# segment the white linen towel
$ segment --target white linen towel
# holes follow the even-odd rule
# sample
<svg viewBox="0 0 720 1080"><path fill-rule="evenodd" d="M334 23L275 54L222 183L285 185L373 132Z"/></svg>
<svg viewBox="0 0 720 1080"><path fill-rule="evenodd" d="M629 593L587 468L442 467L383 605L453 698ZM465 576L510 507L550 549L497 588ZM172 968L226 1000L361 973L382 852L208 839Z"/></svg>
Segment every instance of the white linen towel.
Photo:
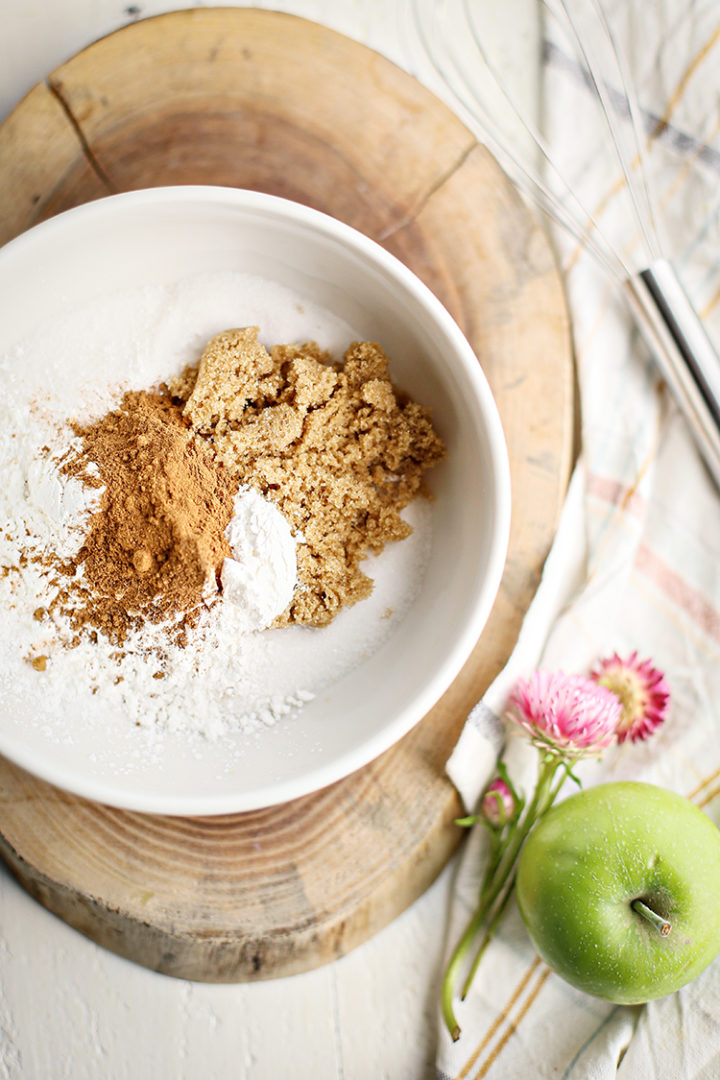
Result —
<svg viewBox="0 0 720 1080"><path fill-rule="evenodd" d="M511 660L469 719L447 769L470 808L490 776L504 734L497 721L515 679L539 666L586 673L601 656L635 650L665 671L672 693L670 717L647 742L612 748L600 763L582 763L578 770L585 786L606 779L640 779L664 785L690 797L720 824L720 498L701 461L685 423L658 374L616 288L571 238L559 232L556 237L567 288L577 359L582 418L582 449L553 551ZM465 1002L457 1005L462 1037L454 1045L441 1024L437 1066L438 1080L550 1080L716 1080L720 1073L720 959L681 992L641 1007L614 1006L575 991L539 961L512 903ZM670 255L714 342L720 344L720 10L717 2L664 0L651 4L615 0L607 5L612 25L631 63L643 117L658 208ZM546 20L543 71L546 124L554 159L636 270L641 268L638 231L624 196L621 169L602 149L608 138L576 60L552 20ZM483 828L477 828L464 848L448 922L448 955L473 909L482 867ZM532 781L535 754L523 739L508 736L504 757L521 786Z"/></svg>

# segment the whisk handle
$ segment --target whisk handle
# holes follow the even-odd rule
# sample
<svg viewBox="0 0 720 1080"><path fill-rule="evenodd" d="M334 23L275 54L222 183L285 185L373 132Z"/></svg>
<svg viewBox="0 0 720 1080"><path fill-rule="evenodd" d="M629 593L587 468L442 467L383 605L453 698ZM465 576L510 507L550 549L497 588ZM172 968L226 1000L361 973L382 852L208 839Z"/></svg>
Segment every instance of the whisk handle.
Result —
<svg viewBox="0 0 720 1080"><path fill-rule="evenodd" d="M716 484L720 489L720 358L678 277L673 265L667 260L656 260L646 269L626 279L625 288L638 325L653 353L661 373L674 395L689 424L701 454Z"/></svg>

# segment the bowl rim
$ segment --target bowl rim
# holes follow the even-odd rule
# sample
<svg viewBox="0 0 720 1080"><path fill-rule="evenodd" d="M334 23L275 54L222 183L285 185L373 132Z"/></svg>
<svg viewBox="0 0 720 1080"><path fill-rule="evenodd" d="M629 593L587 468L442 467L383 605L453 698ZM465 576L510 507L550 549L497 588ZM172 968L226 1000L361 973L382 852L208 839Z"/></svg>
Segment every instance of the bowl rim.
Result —
<svg viewBox="0 0 720 1080"><path fill-rule="evenodd" d="M452 347L454 363L459 361L477 399L486 429L489 452L487 467L492 477L493 502L488 511L493 520L485 577L476 602L454 644L432 678L413 694L410 703L377 733L354 748L350 748L330 761L298 776L268 784L245 795L241 789L236 792L194 796L142 793L120 790L90 776L81 777L47 760L37 764L31 751L8 746L0 728L0 753L33 775L81 797L130 811L194 817L243 812L277 805L317 792L368 765L412 730L432 708L456 678L482 633L499 589L509 544L511 509L511 479L507 445L497 406L479 359L452 316L431 289L397 257L357 229L324 212L283 197L245 189L211 185L186 185L138 189L105 196L62 212L30 228L0 247L0 266L19 248L26 248L54 232L71 229L76 221L105 215L113 206L194 203L204 201L232 208L263 212L316 230L350 248L396 280L430 315Z"/></svg>

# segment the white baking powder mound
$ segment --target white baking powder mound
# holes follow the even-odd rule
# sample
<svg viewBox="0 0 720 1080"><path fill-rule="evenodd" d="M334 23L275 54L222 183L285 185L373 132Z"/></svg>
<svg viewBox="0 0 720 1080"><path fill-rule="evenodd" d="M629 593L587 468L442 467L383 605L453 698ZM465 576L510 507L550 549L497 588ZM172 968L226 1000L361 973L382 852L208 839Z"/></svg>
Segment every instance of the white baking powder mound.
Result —
<svg viewBox="0 0 720 1080"><path fill-rule="evenodd" d="M431 507L418 498L405 513L414 533L363 565L376 584L369 598L340 613L330 625L317 631L299 627L248 632L280 612L262 606L241 563L253 559L253 538L262 535L259 504L239 509L230 539L238 565L228 571L227 591L238 603L219 602L205 612L187 647L168 646L163 627L148 626L128 639L121 654L103 638L75 640L68 624L45 613L55 591L40 560L19 558L22 550L36 556L53 551L68 557L78 550L97 494L62 474L59 467L74 438L68 420L88 421L115 405L127 389L150 388L198 360L208 339L228 327L257 325L264 345L314 340L337 356L359 335L339 319L276 284L244 274L226 272L196 276L168 287L142 287L114 294L52 320L0 357L0 566L13 569L0 571L0 724L39 724L48 738L68 743L73 737L72 717L82 713L83 722L123 724L138 745L169 730L201 741L242 732L259 734L269 725L293 722L305 704L379 648L408 609L419 589L430 548ZM284 519L271 540L278 560L276 579L267 587L282 612L294 585L294 540Z"/></svg>
<svg viewBox="0 0 720 1080"><path fill-rule="evenodd" d="M265 630L288 606L292 598L297 579L297 565L296 544L290 525L280 509L254 489L244 488L235 497L233 517L225 531L233 556L224 560L221 572L223 602L232 604L237 608L246 632Z"/></svg>

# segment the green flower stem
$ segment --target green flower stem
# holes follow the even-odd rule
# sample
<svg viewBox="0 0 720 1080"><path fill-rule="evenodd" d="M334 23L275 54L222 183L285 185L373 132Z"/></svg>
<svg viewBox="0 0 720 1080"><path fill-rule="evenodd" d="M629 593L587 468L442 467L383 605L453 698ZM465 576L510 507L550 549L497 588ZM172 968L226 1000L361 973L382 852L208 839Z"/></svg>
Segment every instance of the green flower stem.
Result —
<svg viewBox="0 0 720 1080"><path fill-rule="evenodd" d="M490 848L486 867L481 884L480 893L481 897L488 889L494 874L502 857L505 845L502 839L502 833L491 829L490 836Z"/></svg>
<svg viewBox="0 0 720 1080"><path fill-rule="evenodd" d="M560 784L553 789L552 782L558 768L563 764L562 759L541 749L538 770L538 779L533 797L523 816L511 825L508 832L491 856L483 878L478 905L449 962L442 984L441 1003L444 1020L454 1042L459 1038L460 1030L453 1007L453 992L460 968L473 941L506 887L506 891L494 915L474 963L463 990L463 997L467 994L477 970L481 958L495 930L513 889L514 879L508 884L524 841L538 817L546 811L558 793Z"/></svg>
<svg viewBox="0 0 720 1080"><path fill-rule="evenodd" d="M446 970L442 985L441 1000L441 1006L444 1021L453 1041L457 1041L461 1030L454 1012L453 996L455 984L467 952L486 917L488 909L481 903L468 924L453 953Z"/></svg>
<svg viewBox="0 0 720 1080"><path fill-rule="evenodd" d="M551 791L545 809L548 809L554 802L559 792L569 775L573 776L565 766L565 770L556 782L555 786Z"/></svg>
<svg viewBox="0 0 720 1080"><path fill-rule="evenodd" d="M484 902L484 898L489 892L493 877L507 844L507 838L503 838L501 832L491 831L491 846L479 893L479 903L455 949L448 964L442 983L441 1004L444 1021L454 1041L459 1038L460 1028L455 1017L453 1005L453 992L461 966L472 943L488 915L489 905Z"/></svg>
<svg viewBox="0 0 720 1080"><path fill-rule="evenodd" d="M465 999L469 991L483 956L501 920L514 889L515 879L514 873L505 891L501 896L490 921L486 929L481 943L478 949L472 966L461 991L461 1000Z"/></svg>
<svg viewBox="0 0 720 1080"><path fill-rule="evenodd" d="M537 818L547 810L556 794L552 788L552 781L561 762L557 757L548 755L543 750L539 764L537 785L532 799L525 814L510 834L502 855L494 869L485 907L486 913L496 901L514 868L522 846Z"/></svg>

